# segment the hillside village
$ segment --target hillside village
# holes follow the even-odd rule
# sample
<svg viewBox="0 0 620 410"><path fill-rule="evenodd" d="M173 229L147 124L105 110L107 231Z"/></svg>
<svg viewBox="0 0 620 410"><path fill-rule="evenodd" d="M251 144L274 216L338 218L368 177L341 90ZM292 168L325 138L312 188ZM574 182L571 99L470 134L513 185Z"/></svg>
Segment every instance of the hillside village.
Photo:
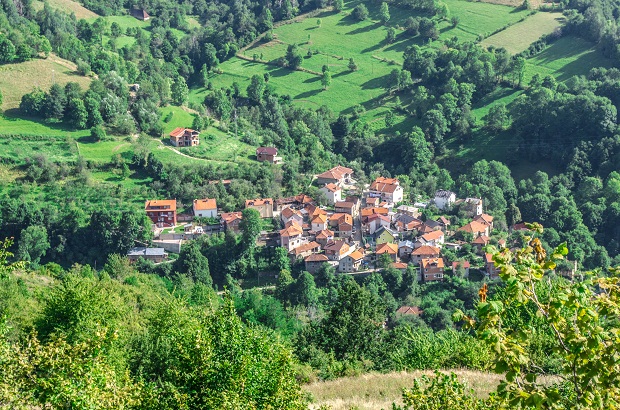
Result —
<svg viewBox="0 0 620 410"><path fill-rule="evenodd" d="M314 275L324 263L332 265L340 274L367 274L390 266L401 271L414 268L419 282L443 281L446 272L469 278L470 270L494 280L499 275L485 246L492 245L500 248L506 245L506 234L494 228L493 216L484 213L483 199L477 198L458 198L454 192L439 189L430 200L406 205L403 187L396 178L377 177L370 185L361 186L355 179L352 168L338 166L315 176L314 184L318 185L324 205L304 193L284 198L249 198L245 200L245 208L255 210L274 229L261 231L259 246L279 246L286 249L292 265L296 264ZM230 231L239 234L242 210L224 213L218 210L216 200L211 198L196 198L191 206L191 214L178 212L180 206L175 199L146 200L145 211L153 223L155 248L133 248L128 255L132 261L140 257L157 262L166 261L167 252L179 253L183 242L202 235ZM261 146L257 151L257 158L273 162L277 154L276 149ZM459 220L457 214L469 221L460 227L453 223ZM511 229L526 229L522 223ZM429 212L432 208L436 215L428 218ZM228 181L215 181L226 186Z"/></svg>

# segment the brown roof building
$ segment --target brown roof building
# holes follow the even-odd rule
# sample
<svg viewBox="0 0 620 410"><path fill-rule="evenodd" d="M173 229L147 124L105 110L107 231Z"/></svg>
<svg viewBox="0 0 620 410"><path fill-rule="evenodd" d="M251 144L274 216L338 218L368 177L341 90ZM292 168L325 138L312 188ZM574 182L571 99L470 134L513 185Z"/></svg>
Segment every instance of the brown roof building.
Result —
<svg viewBox="0 0 620 410"><path fill-rule="evenodd" d="M145 211L153 223L160 227L169 227L177 225L177 205L176 200L147 200L145 203Z"/></svg>
<svg viewBox="0 0 620 410"><path fill-rule="evenodd" d="M170 134L170 140L171 144L177 147L187 147L198 146L200 142L199 137L200 132L195 130L184 128L178 128L174 129Z"/></svg>

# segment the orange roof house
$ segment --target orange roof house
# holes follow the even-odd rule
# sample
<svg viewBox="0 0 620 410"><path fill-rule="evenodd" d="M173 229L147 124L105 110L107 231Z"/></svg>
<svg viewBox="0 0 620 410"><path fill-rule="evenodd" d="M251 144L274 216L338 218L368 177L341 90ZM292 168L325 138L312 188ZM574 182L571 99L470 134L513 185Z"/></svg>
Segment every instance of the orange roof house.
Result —
<svg viewBox="0 0 620 410"><path fill-rule="evenodd" d="M341 166L337 166L321 174L317 175L317 182L319 185L323 185L331 183L338 185L342 185L351 178L353 171L352 169Z"/></svg>
<svg viewBox="0 0 620 410"><path fill-rule="evenodd" d="M322 254L313 253L304 259L305 265L305 270L314 275L324 263L328 262L329 259L326 255Z"/></svg>
<svg viewBox="0 0 620 410"><path fill-rule="evenodd" d="M212 198L206 198L204 199L195 199L193 202L193 211L195 216L200 217L217 217L217 207L216 200Z"/></svg>
<svg viewBox="0 0 620 410"><path fill-rule="evenodd" d="M145 203L145 211L152 222L159 227L174 226L177 222L177 205L176 200L147 200Z"/></svg>
<svg viewBox="0 0 620 410"><path fill-rule="evenodd" d="M273 208L274 202L272 198L257 198L255 199L250 199L245 201L245 209L249 208L257 210L262 218L273 218Z"/></svg>
<svg viewBox="0 0 620 410"><path fill-rule="evenodd" d="M199 136L200 132L195 130L184 128L178 127L173 130L169 135L171 144L177 147L190 147L200 145Z"/></svg>
<svg viewBox="0 0 620 410"><path fill-rule="evenodd" d="M220 216L222 223L227 231L230 230L234 232L240 232L240 227L239 225L242 219L242 212L231 212L229 213L222 213Z"/></svg>
<svg viewBox="0 0 620 410"><path fill-rule="evenodd" d="M393 243L386 242L381 244L377 246L375 253L377 256L377 260L381 254L388 254L392 259L395 263L397 257L398 251L398 245Z"/></svg>
<svg viewBox="0 0 620 410"><path fill-rule="evenodd" d="M443 280L444 263L443 258L425 258L421 260L421 272L425 282L428 281L432 281Z"/></svg>
<svg viewBox="0 0 620 410"><path fill-rule="evenodd" d="M460 231L472 233L474 237L483 235L488 236L490 232L489 231L489 226L477 221L473 221L469 223L458 229Z"/></svg>
<svg viewBox="0 0 620 410"><path fill-rule="evenodd" d="M416 263L420 263L422 259L427 258L437 258L440 254L440 249L432 246L424 245L414 250L411 254L411 260Z"/></svg>
<svg viewBox="0 0 620 410"><path fill-rule="evenodd" d="M403 306L396 311L397 314L404 315L412 315L419 316L424 312L419 307Z"/></svg>

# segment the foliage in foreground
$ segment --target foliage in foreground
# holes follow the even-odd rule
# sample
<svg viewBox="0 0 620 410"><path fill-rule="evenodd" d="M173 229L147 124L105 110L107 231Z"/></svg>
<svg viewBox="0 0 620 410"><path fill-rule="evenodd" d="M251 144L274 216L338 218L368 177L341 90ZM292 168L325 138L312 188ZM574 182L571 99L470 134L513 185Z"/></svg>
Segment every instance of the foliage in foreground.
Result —
<svg viewBox="0 0 620 410"><path fill-rule="evenodd" d="M506 375L488 401L481 401L465 390L454 376L437 375L432 379L424 379L425 389L417 381L413 388L404 392L405 409L436 409L457 408L461 409L502 408L570 409L617 408L620 403L620 366L617 359L617 346L620 329L617 319L620 313L620 270L611 268L607 277L597 272L587 272L579 279L551 283L547 275L568 252L565 243L548 255L538 238L529 237L527 247L514 251L504 249L494 255L494 261L501 270L500 277L506 285L502 300L487 300L486 290L481 288L476 320L459 311L455 312L455 318L464 321L467 327L475 331L477 337L495 351L495 372ZM513 326L510 317L521 310L534 308L545 328L553 334L553 350L560 360L557 382L551 383L540 378L543 374L529 348L535 333L542 330L536 326ZM542 233L542 226L535 224L528 226L536 232Z"/></svg>
<svg viewBox="0 0 620 410"><path fill-rule="evenodd" d="M212 291L200 286L193 286L193 305L165 291L161 285L162 281L150 275L137 274L126 278L124 282L111 278L106 271L96 275L90 268L75 267L49 286L39 290L41 295L30 294L25 282L42 279L16 265L7 265L9 240L0 245L0 288L14 288L17 282L19 291L8 295L9 303L0 303L0 407L15 408L186 409L195 408L244 409L303 409L305 404L295 377L292 353L273 333L244 325L235 312L232 298L228 296L220 303ZM24 299L35 299L25 319L11 305L21 305ZM10 328L14 325L21 326L21 333Z"/></svg>

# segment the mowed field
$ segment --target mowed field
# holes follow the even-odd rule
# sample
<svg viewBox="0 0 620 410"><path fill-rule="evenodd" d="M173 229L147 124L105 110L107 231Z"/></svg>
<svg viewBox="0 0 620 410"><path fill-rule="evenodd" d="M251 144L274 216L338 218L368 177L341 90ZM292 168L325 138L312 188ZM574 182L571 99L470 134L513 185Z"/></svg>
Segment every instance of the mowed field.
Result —
<svg viewBox="0 0 620 410"><path fill-rule="evenodd" d="M560 81L564 81L575 75L587 75L592 68L599 67L611 68L613 66L612 61L604 57L594 44L580 38L572 36L567 36L561 38L540 53L526 61L526 65L524 77L524 84L527 84L536 73L543 77L549 74Z"/></svg>
<svg viewBox="0 0 620 410"><path fill-rule="evenodd" d="M497 48L503 47L512 54L517 54L525 50L534 42L544 35L552 33L557 28L561 25L564 19L561 13L538 12L525 20L493 35L484 39L480 44L486 47L493 46Z"/></svg>
<svg viewBox="0 0 620 410"><path fill-rule="evenodd" d="M51 53L48 59L36 59L20 63L8 64L0 65L0 90L2 90L4 100L1 108L4 110L10 110L18 107L22 96L27 93L32 91L34 87L40 87L46 92L54 82L64 85L68 82L78 82L84 90L89 86L91 79L87 77L81 76L76 72L76 65Z"/></svg>
<svg viewBox="0 0 620 410"><path fill-rule="evenodd" d="M370 11L370 19L359 23L349 15L352 8L358 5L356 1L347 3L347 9L340 13L326 12L320 15L277 27L274 31L274 40L267 43L260 42L245 51L244 55L251 59L255 57L270 64L234 58L220 65L223 74L212 75L211 80L215 87L229 86L236 81L244 92L252 75L269 73L271 77L269 81L279 94L288 94L299 104L311 107L325 105L337 112L345 112L357 104L362 104L367 111L382 106L386 82L390 72L402 65L403 53L408 46L423 43L419 37L412 38L401 30L397 30L397 40L392 44L385 43L386 27L378 23L378 5L366 3ZM527 12L504 6L458 0L446 0L450 13L460 17L460 24L455 29L442 21L440 25L441 33L439 41L432 44L437 47L441 46L441 40L456 36L462 40L475 40L479 35L492 32L508 24L514 23L527 16ZM323 90L320 76L276 66L274 61L285 55L288 44L297 44L304 55L302 67L320 73L323 65L327 65L332 75L332 83L328 90ZM392 18L389 25L403 24L407 17L415 14L411 11L391 7ZM206 93L204 89L192 89L191 100L201 103ZM347 65L352 56L359 69L354 72L349 71ZM308 49L313 55L308 57ZM319 18L322 24L317 24Z"/></svg>
<svg viewBox="0 0 620 410"><path fill-rule="evenodd" d="M82 6L79 2L71 0L47 0L51 7L58 9L69 14L74 13L77 19L83 19L96 18L99 16L92 11ZM33 0L33 6L37 11L43 8L44 2L37 0Z"/></svg>

